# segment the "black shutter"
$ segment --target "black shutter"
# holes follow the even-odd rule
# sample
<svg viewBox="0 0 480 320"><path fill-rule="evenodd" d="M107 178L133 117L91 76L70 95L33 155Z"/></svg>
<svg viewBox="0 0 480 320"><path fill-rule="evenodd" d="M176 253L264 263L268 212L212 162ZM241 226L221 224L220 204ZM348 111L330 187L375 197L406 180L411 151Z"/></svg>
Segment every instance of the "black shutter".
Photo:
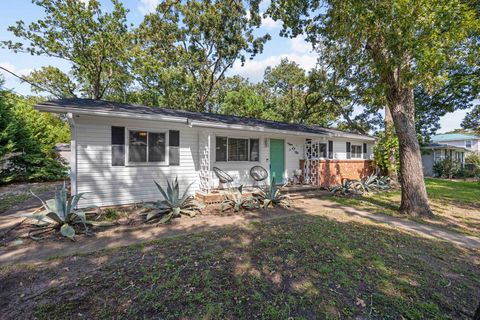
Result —
<svg viewBox="0 0 480 320"><path fill-rule="evenodd" d="M111 160L112 166L125 166L125 127L121 127L111 126Z"/></svg>
<svg viewBox="0 0 480 320"><path fill-rule="evenodd" d="M363 143L363 159L367 159L367 144L365 143Z"/></svg>
<svg viewBox="0 0 480 320"><path fill-rule="evenodd" d="M351 159L351 144L350 142L346 142L346 151L347 159Z"/></svg>
<svg viewBox="0 0 480 320"><path fill-rule="evenodd" d="M180 163L179 153L180 139L180 134L178 130L170 130L169 133L169 165L179 165Z"/></svg>
<svg viewBox="0 0 480 320"><path fill-rule="evenodd" d="M333 159L333 141L328 141L328 157L329 159Z"/></svg>

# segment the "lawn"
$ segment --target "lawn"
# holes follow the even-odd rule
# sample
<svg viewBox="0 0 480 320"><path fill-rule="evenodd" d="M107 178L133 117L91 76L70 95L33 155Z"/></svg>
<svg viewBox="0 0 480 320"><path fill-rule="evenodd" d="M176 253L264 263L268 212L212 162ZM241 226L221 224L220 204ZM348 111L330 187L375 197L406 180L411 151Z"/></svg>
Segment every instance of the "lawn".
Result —
<svg viewBox="0 0 480 320"><path fill-rule="evenodd" d="M0 306L3 318L73 319L104 318L132 319L136 318L185 319L286 319L391 318L426 319L469 319L473 314L480 290L480 260L478 251L460 249L448 244L416 237L385 226L335 221L325 217L296 215L234 227L227 227L203 233L154 241L146 244L66 258L55 258L39 265L5 267L0 269Z"/></svg>
<svg viewBox="0 0 480 320"><path fill-rule="evenodd" d="M458 181L428 178L425 180L428 194L435 217L427 219L414 218L416 222L431 224L452 231L458 232L469 235L480 236L480 183L472 181ZM400 205L400 191L394 191L375 194L366 194L360 197L333 197L328 199L336 202L368 211L400 217L405 217L397 212Z"/></svg>

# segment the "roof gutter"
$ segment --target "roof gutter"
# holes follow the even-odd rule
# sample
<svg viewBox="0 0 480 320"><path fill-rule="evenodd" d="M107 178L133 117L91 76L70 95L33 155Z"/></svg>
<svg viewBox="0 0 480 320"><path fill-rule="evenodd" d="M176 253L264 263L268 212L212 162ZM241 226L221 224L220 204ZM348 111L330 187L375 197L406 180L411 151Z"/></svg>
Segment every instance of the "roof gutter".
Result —
<svg viewBox="0 0 480 320"><path fill-rule="evenodd" d="M206 127L224 129L242 130L246 131L263 132L294 135L309 137L313 136L324 137L339 137L356 139L363 140L375 141L375 138L371 137L359 136L351 134L345 134L323 133L317 133L297 131L284 130L278 129L274 129L258 126L250 126L234 124L229 124L213 122L193 120L190 120L189 123L192 127Z"/></svg>

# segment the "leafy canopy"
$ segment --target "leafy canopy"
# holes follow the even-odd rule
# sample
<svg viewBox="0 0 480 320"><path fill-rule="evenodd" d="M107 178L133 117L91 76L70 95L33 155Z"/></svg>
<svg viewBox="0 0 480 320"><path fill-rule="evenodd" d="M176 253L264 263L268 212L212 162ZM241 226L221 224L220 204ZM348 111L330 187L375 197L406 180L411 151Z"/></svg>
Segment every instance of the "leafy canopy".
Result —
<svg viewBox="0 0 480 320"><path fill-rule="evenodd" d="M263 44L270 38L269 34L258 37L254 36L254 31L260 24L260 19L250 19L242 2L220 0L210 1L190 0L183 2L172 0L161 1L154 13L147 15L135 33L136 42L134 72L139 83L146 91L151 104L174 108L201 111L211 111L214 107L210 101L217 85L224 77L225 73L237 61L244 62L248 56L252 57L263 50Z"/></svg>
<svg viewBox="0 0 480 320"><path fill-rule="evenodd" d="M7 29L24 42L3 41L2 44L15 52L27 52L33 55L44 55L69 61L72 65L72 75L82 94L93 99L100 99L109 94L124 90L131 80L127 71L129 59L130 37L126 20L127 11L118 0L112 0L113 8L112 12L102 12L99 0L91 0L86 3L82 1L60 0L34 0L33 2L44 10L45 17L28 25L21 20ZM51 67L33 73L30 77L45 82L54 82L55 92L59 87L61 93L69 92L73 81L69 80L64 84L66 74L60 74L58 69Z"/></svg>

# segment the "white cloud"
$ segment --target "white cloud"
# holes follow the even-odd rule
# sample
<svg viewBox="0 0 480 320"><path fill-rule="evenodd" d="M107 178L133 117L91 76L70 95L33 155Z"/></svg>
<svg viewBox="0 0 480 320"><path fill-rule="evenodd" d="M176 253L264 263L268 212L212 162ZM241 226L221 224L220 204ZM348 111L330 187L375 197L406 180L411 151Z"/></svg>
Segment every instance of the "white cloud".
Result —
<svg viewBox="0 0 480 320"><path fill-rule="evenodd" d="M265 17L267 18L262 18L261 25L262 28L269 29L277 29L281 28L281 21L279 20L276 21L274 20L270 17Z"/></svg>
<svg viewBox="0 0 480 320"><path fill-rule="evenodd" d="M145 15L154 12L160 1L161 0L140 0L140 4L138 5L138 9L141 13Z"/></svg>
<svg viewBox="0 0 480 320"><path fill-rule="evenodd" d="M264 71L267 66L271 66L272 67L278 65L283 58L286 58L291 61L295 61L297 63L306 70L310 70L311 68L315 67L317 60L316 55L310 54L288 53L287 54L275 55L270 56L263 59L247 60L243 67L239 61L235 63L229 73L233 75L236 74L249 79L253 82L260 82L263 78Z"/></svg>
<svg viewBox="0 0 480 320"><path fill-rule="evenodd" d="M291 49L292 51L304 54L313 52L312 51L312 46L310 43L306 42L304 37L302 36L297 36L297 37L290 39L291 43Z"/></svg>
<svg viewBox="0 0 480 320"><path fill-rule="evenodd" d="M14 65L9 62L0 62L0 66L20 76L24 76L27 75L33 71L33 69L29 68L17 69ZM5 79L17 78L11 74L3 70L0 70L0 74L2 74Z"/></svg>
<svg viewBox="0 0 480 320"><path fill-rule="evenodd" d="M81 2L85 4L89 4L89 1L91 0L78 0Z"/></svg>

